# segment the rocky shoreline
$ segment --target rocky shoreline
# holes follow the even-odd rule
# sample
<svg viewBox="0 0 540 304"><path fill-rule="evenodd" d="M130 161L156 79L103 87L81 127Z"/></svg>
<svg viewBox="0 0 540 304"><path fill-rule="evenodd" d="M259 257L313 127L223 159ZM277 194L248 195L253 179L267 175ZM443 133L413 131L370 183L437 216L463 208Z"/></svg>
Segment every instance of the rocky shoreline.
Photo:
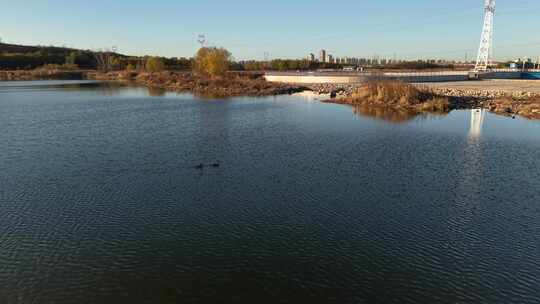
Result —
<svg viewBox="0 0 540 304"><path fill-rule="evenodd" d="M461 109L484 108L494 113L509 116L519 115L529 119L540 119L540 93L524 91L517 91L511 92L499 90L463 89L417 85L418 89L428 91L435 95L449 98L451 109ZM311 84L306 86L314 92L318 94L325 95L332 94L332 98L326 102L344 104L348 104L347 99L355 93L363 84ZM540 87L540 80L538 84Z"/></svg>
<svg viewBox="0 0 540 304"><path fill-rule="evenodd" d="M496 90L467 90L451 88L430 88L430 90L437 94L449 97L457 102L458 106L467 102L474 107L484 108L494 113L511 116L515 115L519 115L529 119L540 119L540 94L532 92L519 91L511 92Z"/></svg>
<svg viewBox="0 0 540 304"><path fill-rule="evenodd" d="M523 98L531 98L540 97L540 93L529 92L525 91L516 91L511 93L500 90L472 90L438 87L426 86L419 84L418 87L422 89L429 90L442 96L461 98L498 98L502 97ZM361 84L309 84L305 86L317 94L329 94L333 92L343 96L349 96L357 89L363 85ZM540 87L540 81L538 83Z"/></svg>

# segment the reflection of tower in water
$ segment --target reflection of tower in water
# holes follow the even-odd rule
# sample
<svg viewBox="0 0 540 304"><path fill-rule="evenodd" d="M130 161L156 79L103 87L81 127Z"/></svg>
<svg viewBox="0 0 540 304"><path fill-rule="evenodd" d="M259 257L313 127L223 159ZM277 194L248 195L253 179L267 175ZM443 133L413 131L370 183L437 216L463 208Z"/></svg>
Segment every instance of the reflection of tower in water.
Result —
<svg viewBox="0 0 540 304"><path fill-rule="evenodd" d="M482 204L486 191L485 176L486 178L486 159L483 152L484 142L480 139L486 114L485 110L481 109L471 109L470 130L467 140L463 144L463 151L458 151L459 159L455 162L457 170L453 170L448 184L455 185L452 190L453 198L447 202L448 218L445 224L448 234L446 237L447 242L452 245L452 250L460 254L462 258L453 260L452 267L456 269L465 268L475 263L475 251L480 245L478 239L470 236L472 231L477 224L475 221L478 217L478 213L483 211L487 207ZM464 284L468 278L463 276Z"/></svg>
<svg viewBox="0 0 540 304"><path fill-rule="evenodd" d="M485 118L485 110L483 109L472 109L471 112L471 125L469 135L472 138L476 138L481 136L482 128Z"/></svg>

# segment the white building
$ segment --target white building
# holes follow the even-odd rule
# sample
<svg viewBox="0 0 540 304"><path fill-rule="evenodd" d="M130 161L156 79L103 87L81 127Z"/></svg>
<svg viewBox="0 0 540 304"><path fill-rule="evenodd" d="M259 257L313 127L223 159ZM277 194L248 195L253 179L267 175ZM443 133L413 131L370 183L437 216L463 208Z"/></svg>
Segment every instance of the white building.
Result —
<svg viewBox="0 0 540 304"><path fill-rule="evenodd" d="M327 62L327 58L326 49L325 51L324 49L320 51L319 61L324 63Z"/></svg>

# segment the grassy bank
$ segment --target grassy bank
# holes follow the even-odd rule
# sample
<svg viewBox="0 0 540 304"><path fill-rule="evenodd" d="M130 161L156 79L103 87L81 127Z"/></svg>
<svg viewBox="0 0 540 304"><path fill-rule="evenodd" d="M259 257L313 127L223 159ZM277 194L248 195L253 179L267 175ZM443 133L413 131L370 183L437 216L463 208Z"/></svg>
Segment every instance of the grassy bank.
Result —
<svg viewBox="0 0 540 304"><path fill-rule="evenodd" d="M63 80L77 80L84 79L86 72L81 70L58 68L52 66L48 68L43 68L32 70L0 71L0 81L18 81L41 80L48 80L52 79Z"/></svg>
<svg viewBox="0 0 540 304"><path fill-rule="evenodd" d="M199 96L208 97L254 96L267 96L287 94L303 91L305 88L300 86L268 82L263 78L261 74L249 74L233 72L229 72L220 77L212 77L201 75L197 75L191 72L177 72L169 71L149 73L150 72L113 72L105 73L95 72L87 74L90 79L107 80L115 80L132 81L139 84L154 88L160 88L180 92L189 92Z"/></svg>
<svg viewBox="0 0 540 304"><path fill-rule="evenodd" d="M0 81L22 81L50 79L67 80L83 79L117 81L127 81L150 87L180 92L189 92L199 96L210 97L255 96L269 96L295 93L306 89L301 86L267 82L262 76L262 74L252 73L229 72L222 76L216 77L195 74L191 72L175 71L149 72L127 71L117 71L105 72L93 70L83 70L69 69L62 66L50 66L45 68L30 70L0 71Z"/></svg>
<svg viewBox="0 0 540 304"><path fill-rule="evenodd" d="M424 90L403 82L392 80L373 80L357 88L348 96L341 98L331 100L328 102L333 102L358 106L379 107L397 109L415 113L431 112L438 113L445 113L451 111L451 103L449 99L445 97L437 95L429 90Z"/></svg>

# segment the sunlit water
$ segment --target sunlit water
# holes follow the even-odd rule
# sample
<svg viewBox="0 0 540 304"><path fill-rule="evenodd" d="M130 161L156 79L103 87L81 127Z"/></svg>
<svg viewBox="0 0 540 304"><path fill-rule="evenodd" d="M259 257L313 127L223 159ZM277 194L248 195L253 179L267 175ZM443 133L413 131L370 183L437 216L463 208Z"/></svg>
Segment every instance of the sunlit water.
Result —
<svg viewBox="0 0 540 304"><path fill-rule="evenodd" d="M439 303L540 303L540 122L458 110L446 116L417 117L323 103L300 95L257 99L201 100L192 96L88 82L43 82L0 84L0 303Z"/></svg>

